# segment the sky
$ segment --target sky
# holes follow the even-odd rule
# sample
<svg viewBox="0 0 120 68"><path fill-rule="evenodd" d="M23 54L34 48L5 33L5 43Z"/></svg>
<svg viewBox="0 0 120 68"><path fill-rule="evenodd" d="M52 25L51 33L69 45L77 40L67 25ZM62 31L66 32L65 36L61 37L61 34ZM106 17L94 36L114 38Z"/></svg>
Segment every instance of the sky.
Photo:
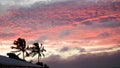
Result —
<svg viewBox="0 0 120 68"><path fill-rule="evenodd" d="M25 39L27 43L27 45L31 45L35 42L43 43L47 51L45 54L46 56L42 61L47 63L51 68L80 68L99 68L114 68L112 67L118 68L120 67L120 63L119 65L120 60L118 60L120 56L120 26L120 0L0 0L0 54L6 56L6 53L11 51L13 50L9 48L13 45L13 41L20 37ZM34 60L36 60L35 57Z"/></svg>

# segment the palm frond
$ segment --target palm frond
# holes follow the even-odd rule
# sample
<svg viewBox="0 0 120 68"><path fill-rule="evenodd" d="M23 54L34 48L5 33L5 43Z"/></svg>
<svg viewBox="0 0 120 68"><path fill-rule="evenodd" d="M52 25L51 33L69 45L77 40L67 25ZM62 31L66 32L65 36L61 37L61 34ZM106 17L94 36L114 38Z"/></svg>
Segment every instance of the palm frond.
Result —
<svg viewBox="0 0 120 68"><path fill-rule="evenodd" d="M18 50L16 51L10 51L13 53L20 52L22 50Z"/></svg>
<svg viewBox="0 0 120 68"><path fill-rule="evenodd" d="M30 56L29 55L28 51L27 53L26 51L26 57Z"/></svg>
<svg viewBox="0 0 120 68"><path fill-rule="evenodd" d="M18 55L19 56L21 53L18 54Z"/></svg>
<svg viewBox="0 0 120 68"><path fill-rule="evenodd" d="M36 53L33 53L32 57L33 57L38 53L34 52Z"/></svg>
<svg viewBox="0 0 120 68"><path fill-rule="evenodd" d="M42 53L43 57L45 57L45 55L46 54Z"/></svg>

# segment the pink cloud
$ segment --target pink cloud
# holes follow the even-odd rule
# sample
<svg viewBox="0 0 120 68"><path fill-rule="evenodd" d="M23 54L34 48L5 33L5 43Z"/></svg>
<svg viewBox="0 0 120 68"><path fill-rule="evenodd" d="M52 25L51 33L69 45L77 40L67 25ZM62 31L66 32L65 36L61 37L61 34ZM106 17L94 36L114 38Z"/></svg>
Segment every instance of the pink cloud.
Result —
<svg viewBox="0 0 120 68"><path fill-rule="evenodd" d="M24 8L12 10L9 11L9 14L6 14L2 16L0 16L1 25L0 29L2 32L5 28L9 27L9 28L12 32L13 33L8 33L0 32L1 36L0 35L1 40L13 40L19 37L22 37L27 39L30 41L37 40L39 41L43 39L43 41L48 40L53 40L53 41L57 40L61 41L62 39L63 41L70 40L81 40L85 41L83 45L88 45L90 44L87 44L88 39L91 43L92 40L93 42L97 40L102 42L96 43L93 45L108 44L118 44L119 39L119 34L118 34L115 32L120 30L119 27L120 26L119 19L120 21L118 9L115 10L117 11L114 11L114 7L115 8L118 8L119 4L115 3L115 4L110 3L114 6L110 6L109 4L104 5L107 7L102 6L105 4L95 4L91 3L85 4L78 4L70 2L71 3L66 4L66 6L65 6L62 4L52 4L48 6L38 7ZM115 21L111 22L111 19ZM76 45L79 45L79 47L81 43L80 43ZM73 45L71 42L71 46ZM111 41L114 40L116 41ZM38 4L37 6L39 6Z"/></svg>

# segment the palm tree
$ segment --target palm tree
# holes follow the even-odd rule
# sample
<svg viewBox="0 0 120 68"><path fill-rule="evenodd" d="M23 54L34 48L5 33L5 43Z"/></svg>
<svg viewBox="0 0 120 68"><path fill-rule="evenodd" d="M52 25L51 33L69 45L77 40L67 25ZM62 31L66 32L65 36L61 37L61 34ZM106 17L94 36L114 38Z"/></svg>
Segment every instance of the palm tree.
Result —
<svg viewBox="0 0 120 68"><path fill-rule="evenodd" d="M35 45L29 49L32 51L28 54L33 56L31 57L34 57L37 53L38 55L38 61L39 63L39 59L41 56L45 56L43 52L46 51L44 48L43 44L41 44L40 48L38 43L34 43L33 45Z"/></svg>
<svg viewBox="0 0 120 68"><path fill-rule="evenodd" d="M14 52L21 52L22 50L23 56L23 60L25 60L25 55L24 54L26 50L26 43L25 39L19 38L16 40L15 40L13 44L17 46L16 47L12 46L11 48L13 49L17 49L17 51L11 51ZM27 52L26 51L26 53L27 53Z"/></svg>

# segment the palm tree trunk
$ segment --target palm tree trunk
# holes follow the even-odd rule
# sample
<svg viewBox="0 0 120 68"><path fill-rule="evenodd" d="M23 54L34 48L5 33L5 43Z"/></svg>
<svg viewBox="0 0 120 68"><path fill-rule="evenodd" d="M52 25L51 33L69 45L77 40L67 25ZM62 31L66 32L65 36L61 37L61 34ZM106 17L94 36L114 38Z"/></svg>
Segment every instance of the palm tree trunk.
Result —
<svg viewBox="0 0 120 68"><path fill-rule="evenodd" d="M23 60L25 60L24 51L23 52Z"/></svg>
<svg viewBox="0 0 120 68"><path fill-rule="evenodd" d="M39 57L40 55L38 53L38 63L39 61Z"/></svg>

